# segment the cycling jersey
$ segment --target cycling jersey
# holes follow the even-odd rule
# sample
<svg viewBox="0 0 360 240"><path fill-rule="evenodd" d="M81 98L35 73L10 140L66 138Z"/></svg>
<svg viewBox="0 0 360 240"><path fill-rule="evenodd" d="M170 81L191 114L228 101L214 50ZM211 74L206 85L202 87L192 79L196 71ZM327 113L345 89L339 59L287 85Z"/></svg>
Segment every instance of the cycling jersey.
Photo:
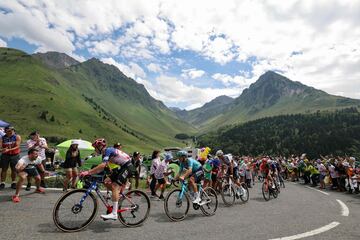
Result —
<svg viewBox="0 0 360 240"><path fill-rule="evenodd" d="M202 167L200 163L194 159L192 158L187 158L185 162L183 163L182 161L180 164L180 172L181 172L185 169L192 169L192 171L193 173L200 169Z"/></svg>
<svg viewBox="0 0 360 240"><path fill-rule="evenodd" d="M119 166L123 166L124 165L131 161L131 157L124 152L118 149L112 148L114 147L110 147L106 149L104 154L103 157L103 162L108 162L111 169L115 168Z"/></svg>
<svg viewBox="0 0 360 240"><path fill-rule="evenodd" d="M223 158L224 163L228 166L230 166L232 159L232 155L230 154L226 154L228 155L224 155L224 160ZM238 165L236 161L233 161L233 166L235 169Z"/></svg>
<svg viewBox="0 0 360 240"><path fill-rule="evenodd" d="M2 138L2 148L14 148L16 146L17 136L15 133L14 135L13 135L9 137L6 135L5 134ZM16 148L16 149L9 151L3 154L8 155L18 155L20 152L20 148Z"/></svg>

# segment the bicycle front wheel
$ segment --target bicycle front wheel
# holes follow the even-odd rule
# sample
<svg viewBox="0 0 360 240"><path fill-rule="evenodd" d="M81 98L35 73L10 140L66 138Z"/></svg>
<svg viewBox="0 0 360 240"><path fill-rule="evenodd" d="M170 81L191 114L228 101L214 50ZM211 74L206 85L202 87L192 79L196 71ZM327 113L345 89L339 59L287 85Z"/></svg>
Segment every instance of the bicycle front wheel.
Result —
<svg viewBox="0 0 360 240"><path fill-rule="evenodd" d="M90 192L88 196L86 196L86 189L77 189L68 192L61 196L61 197L56 203L53 210L53 219L56 227L65 232L74 232L79 231L87 227L94 219L96 215L98 207L97 199L94 194ZM83 202L80 205L80 201L84 198Z"/></svg>
<svg viewBox="0 0 360 240"><path fill-rule="evenodd" d="M217 209L218 205L218 201L216 192L213 188L209 187L206 187L201 193L201 204L200 208L204 215L209 216L210 216L214 215Z"/></svg>
<svg viewBox="0 0 360 240"><path fill-rule="evenodd" d="M235 191L233 186L229 184L226 184L222 187L221 196L226 207L227 206L232 206L234 204L235 200Z"/></svg>
<svg viewBox="0 0 360 240"><path fill-rule="evenodd" d="M164 205L165 212L168 217L173 221L182 221L186 217L189 210L190 205L190 201L188 196L187 194L183 194L181 190L179 189L175 189L170 192L169 192L165 198Z"/></svg>
<svg viewBox="0 0 360 240"><path fill-rule="evenodd" d="M265 200L265 201L269 201L270 199L270 190L268 184L269 183L264 182L262 185L262 193Z"/></svg>
<svg viewBox="0 0 360 240"><path fill-rule="evenodd" d="M119 201L119 221L124 225L128 227L135 227L141 225L148 218L150 210L150 200L146 193L142 191L138 190L133 190L126 193L126 198L121 198Z"/></svg>
<svg viewBox="0 0 360 240"><path fill-rule="evenodd" d="M245 183L241 183L242 191L242 195L240 195L240 200L241 198L242 202L247 202L249 199L249 191L247 185Z"/></svg>

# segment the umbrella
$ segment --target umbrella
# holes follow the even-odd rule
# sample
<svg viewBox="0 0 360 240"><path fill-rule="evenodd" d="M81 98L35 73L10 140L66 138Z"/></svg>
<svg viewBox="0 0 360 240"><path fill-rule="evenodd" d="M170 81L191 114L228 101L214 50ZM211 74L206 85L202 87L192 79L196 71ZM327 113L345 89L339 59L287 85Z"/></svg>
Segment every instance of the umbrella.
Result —
<svg viewBox="0 0 360 240"><path fill-rule="evenodd" d="M78 148L80 151L80 157L83 159L88 156L94 152L94 148L92 146L91 142L79 139L72 139L61 143L56 146L58 148L60 155L63 159L66 157L66 153L70 146L72 141L76 141L78 144Z"/></svg>
<svg viewBox="0 0 360 240"><path fill-rule="evenodd" d="M0 127L5 127L10 126L10 124L4 121L0 120Z"/></svg>

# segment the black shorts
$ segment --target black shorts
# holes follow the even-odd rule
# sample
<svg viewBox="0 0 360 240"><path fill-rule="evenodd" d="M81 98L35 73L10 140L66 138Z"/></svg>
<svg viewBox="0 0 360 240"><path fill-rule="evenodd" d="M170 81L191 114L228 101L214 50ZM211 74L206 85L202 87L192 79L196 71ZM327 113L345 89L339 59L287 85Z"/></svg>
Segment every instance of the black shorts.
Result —
<svg viewBox="0 0 360 240"><path fill-rule="evenodd" d="M214 172L211 176L211 180L214 182L218 181L217 180L217 172L215 175Z"/></svg>
<svg viewBox="0 0 360 240"><path fill-rule="evenodd" d="M128 178L130 174L130 171L129 166L131 166L131 162L130 164L125 165L120 168L114 169L113 168L112 172L109 177L111 180L111 181L116 183L120 185L122 185L126 183Z"/></svg>
<svg viewBox="0 0 360 240"><path fill-rule="evenodd" d="M0 168L5 168L6 170L9 166L9 164L11 168L14 169L20 158L19 154L15 155L2 154L1 156L0 163Z"/></svg>
<svg viewBox="0 0 360 240"><path fill-rule="evenodd" d="M160 184L165 184L166 182L164 178L160 178L162 179L157 179L159 185Z"/></svg>
<svg viewBox="0 0 360 240"><path fill-rule="evenodd" d="M40 175L36 166L28 166L24 169L24 173L25 172L27 173L28 177L36 177Z"/></svg>
<svg viewBox="0 0 360 240"><path fill-rule="evenodd" d="M201 183L199 182L203 179L204 175L204 172L202 167L200 167L200 168L191 174L190 177L194 177L195 178L195 182L197 183Z"/></svg>
<svg viewBox="0 0 360 240"><path fill-rule="evenodd" d="M234 167L236 168L233 168L233 176L234 180L235 180L239 179L240 175L239 177L239 172L238 167ZM230 168L229 166L227 173L227 175L231 175Z"/></svg>

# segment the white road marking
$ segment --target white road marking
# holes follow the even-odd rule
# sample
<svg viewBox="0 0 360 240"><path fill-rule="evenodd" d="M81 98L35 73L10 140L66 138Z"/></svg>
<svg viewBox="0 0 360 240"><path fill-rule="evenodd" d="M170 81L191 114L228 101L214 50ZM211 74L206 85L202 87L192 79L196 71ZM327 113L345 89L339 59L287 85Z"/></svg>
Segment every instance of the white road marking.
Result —
<svg viewBox="0 0 360 240"><path fill-rule="evenodd" d="M347 206L342 201L338 199L336 199L339 204L340 204L342 212L342 216L347 216L345 217L349 216L349 210Z"/></svg>
<svg viewBox="0 0 360 240"><path fill-rule="evenodd" d="M306 186L306 188L314 190L326 195L331 195L328 193L317 189L307 186Z"/></svg>
<svg viewBox="0 0 360 240"><path fill-rule="evenodd" d="M304 238L316 235L322 233L323 233L332 229L333 228L337 227L340 223L338 222L333 222L329 224L320 228L307 232L291 236L278 238L270 239L271 240L292 240Z"/></svg>

